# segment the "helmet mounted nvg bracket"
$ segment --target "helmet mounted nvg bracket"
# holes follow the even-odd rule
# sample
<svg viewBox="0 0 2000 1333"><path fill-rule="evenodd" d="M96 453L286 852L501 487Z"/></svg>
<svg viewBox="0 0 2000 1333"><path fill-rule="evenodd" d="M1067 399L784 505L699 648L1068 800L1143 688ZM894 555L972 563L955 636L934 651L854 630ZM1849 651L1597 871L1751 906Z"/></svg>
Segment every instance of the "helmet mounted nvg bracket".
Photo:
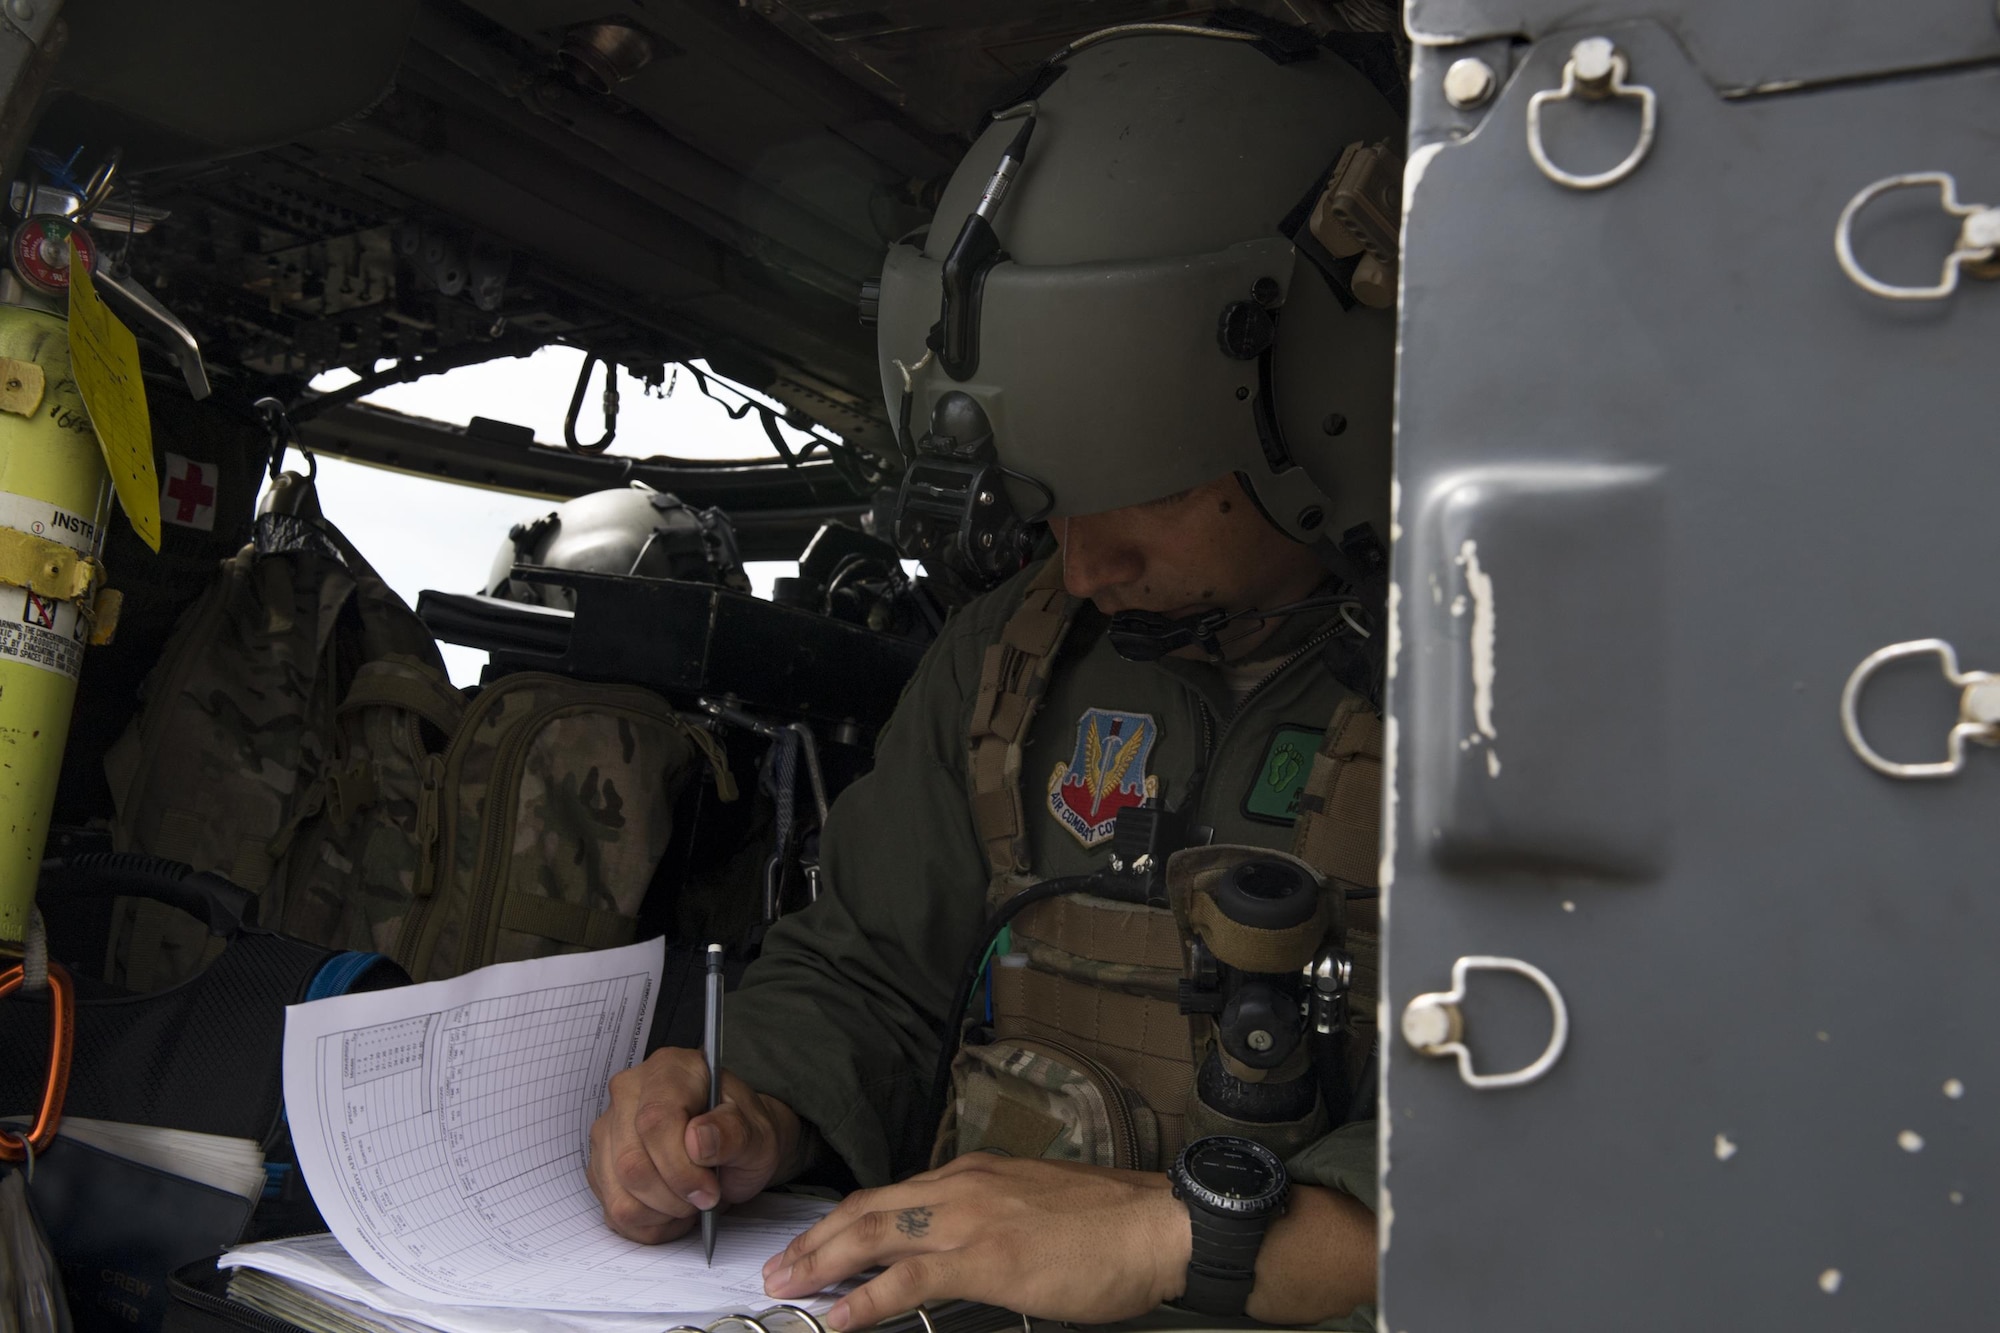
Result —
<svg viewBox="0 0 2000 1333"><path fill-rule="evenodd" d="M904 472L896 508L895 541L901 550L923 560L943 560L977 586L996 585L1031 560L1049 504L1036 514L1023 517L1014 506L1006 483L1009 478L1034 488L1041 483L1001 466L985 412L971 396L954 390L939 400L929 429L919 440Z"/></svg>
<svg viewBox="0 0 2000 1333"><path fill-rule="evenodd" d="M937 401L929 428L912 446L897 501L894 537L899 547L921 559L944 559L976 586L991 586L1018 570L1031 558L1052 494L1040 514L1024 519L1013 504L985 410L967 393L952 390ZM979 358L980 302L986 275L1005 256L991 222L1024 161L1036 119L1031 101L999 114L995 120L1024 116L1023 124L1006 150L943 263L941 316L927 338L926 359L934 355L944 372L961 383L976 372ZM907 438L910 390L907 370L900 428ZM1017 480L1038 488L1036 480L1013 473Z"/></svg>

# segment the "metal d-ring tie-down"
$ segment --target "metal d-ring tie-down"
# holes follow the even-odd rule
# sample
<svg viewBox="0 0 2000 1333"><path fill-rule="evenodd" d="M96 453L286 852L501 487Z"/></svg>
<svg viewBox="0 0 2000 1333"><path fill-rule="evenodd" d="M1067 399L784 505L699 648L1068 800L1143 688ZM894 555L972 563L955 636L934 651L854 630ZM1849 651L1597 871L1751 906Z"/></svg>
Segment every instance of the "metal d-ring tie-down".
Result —
<svg viewBox="0 0 2000 1333"><path fill-rule="evenodd" d="M1856 194L1842 210L1836 226L1834 240L1836 258L1844 273L1858 286L1876 296L1892 300L1938 300L1954 294L1962 271L1969 270L1979 277L2000 277L2000 208L1959 202L1955 178L1947 172L1919 172L1896 175L1874 182ZM1963 220L1956 246L1944 259L1939 282L1926 288L1884 283L1863 270L1852 249L1852 227L1859 213L1871 202L1889 191L1933 185L1939 190L1943 212Z"/></svg>
<svg viewBox="0 0 2000 1333"><path fill-rule="evenodd" d="M1521 1086L1539 1079L1560 1057L1566 1045L1569 1023L1566 1005L1558 988L1544 971L1519 959L1493 956L1460 956L1453 965L1451 991L1421 994L1411 999L1402 1014L1402 1035L1418 1053L1431 1057L1455 1056L1461 1080L1477 1090ZM1542 991L1552 1011L1552 1034L1543 1052L1527 1066L1503 1074L1478 1074L1473 1068L1470 1050L1465 1044L1462 1010L1468 973L1478 970L1509 972L1526 977Z"/></svg>
<svg viewBox="0 0 2000 1333"><path fill-rule="evenodd" d="M1651 150L1657 124L1657 96L1650 87L1625 83L1629 63L1608 38L1592 37L1576 43L1563 69L1561 87L1539 91L1529 99L1526 122L1527 144L1535 164L1550 180L1573 190L1596 190L1618 183L1634 172ZM1574 174L1554 164L1542 142L1541 116L1545 105L1566 100L1602 101L1616 98L1636 99L1640 103L1641 125L1637 144L1621 162L1606 171L1589 175Z"/></svg>
<svg viewBox="0 0 2000 1333"><path fill-rule="evenodd" d="M1905 779L1955 776L1964 766L1964 746L1968 740L1989 746L2000 745L2000 674L1959 670L1955 649L1948 641L1932 638L1892 644L1868 655L1855 667L1843 689L1840 706L1841 723L1847 741L1861 759L1873 769L1888 776ZM1904 763L1883 758L1863 737L1858 720L1858 698L1873 674L1889 661L1935 653L1947 682L1961 690L1960 719L1947 736L1947 758L1938 762Z"/></svg>

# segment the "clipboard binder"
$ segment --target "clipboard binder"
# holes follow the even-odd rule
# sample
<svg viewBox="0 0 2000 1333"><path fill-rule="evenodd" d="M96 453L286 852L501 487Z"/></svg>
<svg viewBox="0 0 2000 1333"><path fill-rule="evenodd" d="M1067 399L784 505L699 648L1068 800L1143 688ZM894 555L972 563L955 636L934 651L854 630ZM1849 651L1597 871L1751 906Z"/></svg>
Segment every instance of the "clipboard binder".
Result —
<svg viewBox="0 0 2000 1333"><path fill-rule="evenodd" d="M1027 1317L1000 1307L969 1301L953 1301L929 1309L922 1307L878 1324L879 1333L997 1333L1010 1329L1033 1333ZM796 1305L780 1304L751 1315L739 1314L724 1315L704 1326L683 1325L668 1329L666 1333L835 1333L818 1317Z"/></svg>
<svg viewBox="0 0 2000 1333"><path fill-rule="evenodd" d="M246 1329L265 1333L310 1333L301 1326L270 1314L229 1294L231 1270L217 1270L213 1257L182 1267L168 1281L169 1306L163 1333L241 1333ZM971 1301L955 1301L897 1316L876 1326L884 1333L1034 1333L1027 1317L1004 1308ZM779 1304L756 1312L724 1315L705 1325L680 1325L664 1333L835 1333L818 1317L797 1305Z"/></svg>

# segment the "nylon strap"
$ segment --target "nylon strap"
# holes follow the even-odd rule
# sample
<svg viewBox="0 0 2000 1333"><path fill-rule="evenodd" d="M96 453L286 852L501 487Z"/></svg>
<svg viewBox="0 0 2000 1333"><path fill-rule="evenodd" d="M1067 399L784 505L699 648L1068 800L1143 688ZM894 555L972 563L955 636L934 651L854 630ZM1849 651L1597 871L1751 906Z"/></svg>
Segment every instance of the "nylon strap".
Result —
<svg viewBox="0 0 2000 1333"><path fill-rule="evenodd" d="M85 611L91 622L90 643L95 646L105 646L113 641L118 626L122 605L122 593L115 589L100 587L93 602Z"/></svg>
<svg viewBox="0 0 2000 1333"><path fill-rule="evenodd" d="M718 799L724 802L734 802L738 797L739 791L725 751L720 741L705 727L688 721L675 714L672 722L704 757L708 764Z"/></svg>
<svg viewBox="0 0 2000 1333"><path fill-rule="evenodd" d="M499 923L501 928L535 935L592 950L621 946L632 942L637 932L637 921L612 911L590 908L561 900L509 894L503 906Z"/></svg>
<svg viewBox="0 0 2000 1333"><path fill-rule="evenodd" d="M1112 960L1161 971L1178 979L1183 966L1183 945L1172 914L1138 905L1110 901L1085 895L1054 898L1028 908L1017 917L1013 926L1017 935L1039 941L1056 950L1092 960Z"/></svg>
<svg viewBox="0 0 2000 1333"><path fill-rule="evenodd" d="M1352 697L1342 700L1324 734L1302 789L1293 837L1292 852L1328 878L1365 888L1379 888L1382 720L1362 699Z"/></svg>
<svg viewBox="0 0 2000 1333"><path fill-rule="evenodd" d="M999 641L987 647L969 729L968 754L971 816L989 863L995 874L1024 873L1029 869L1024 805L1021 792L1023 742L1049 682L1054 660L1082 601L1063 592L1061 561L1051 558L1029 583L1021 604L1001 629Z"/></svg>
<svg viewBox="0 0 2000 1333"><path fill-rule="evenodd" d="M1196 892L1187 906L1189 923L1218 959L1241 971L1266 974L1293 973L1309 965L1337 916L1324 895L1314 915L1300 926L1281 931L1252 928L1228 919L1209 892Z"/></svg>
<svg viewBox="0 0 2000 1333"><path fill-rule="evenodd" d="M425 664L399 655L390 655L360 666L337 712L343 714L362 707L383 706L399 708L417 714L448 737L454 735L466 710L465 698Z"/></svg>

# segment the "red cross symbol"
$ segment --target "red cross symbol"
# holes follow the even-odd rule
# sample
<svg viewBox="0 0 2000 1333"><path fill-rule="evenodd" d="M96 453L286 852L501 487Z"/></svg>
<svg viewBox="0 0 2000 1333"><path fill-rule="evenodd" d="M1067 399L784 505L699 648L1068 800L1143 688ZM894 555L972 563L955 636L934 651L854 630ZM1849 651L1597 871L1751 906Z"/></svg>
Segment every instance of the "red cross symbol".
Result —
<svg viewBox="0 0 2000 1333"><path fill-rule="evenodd" d="M191 523L200 509L212 505L215 497L214 488L205 483L201 464L190 462L185 475L172 478L167 486L168 496L180 504L176 519L179 523Z"/></svg>
<svg viewBox="0 0 2000 1333"><path fill-rule="evenodd" d="M166 458L167 477L162 498L162 518L167 522L213 531L217 489L209 478L215 467L169 453Z"/></svg>

